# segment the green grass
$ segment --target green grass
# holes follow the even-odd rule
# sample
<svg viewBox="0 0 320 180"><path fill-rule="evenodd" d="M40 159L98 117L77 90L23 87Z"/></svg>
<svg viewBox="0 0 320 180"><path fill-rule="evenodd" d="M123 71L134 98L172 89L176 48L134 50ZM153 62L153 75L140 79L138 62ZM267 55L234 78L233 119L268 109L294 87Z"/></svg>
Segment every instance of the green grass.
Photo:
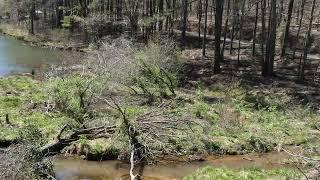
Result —
<svg viewBox="0 0 320 180"><path fill-rule="evenodd" d="M0 141L10 141L19 140L19 129L25 128L24 127L29 124L32 124L39 128L42 132L45 138L52 139L60 128L68 119L63 116L57 112L45 112L44 107L44 102L48 102L48 96L45 90L46 84L37 81L29 77L19 76L11 76L13 77L0 78ZM5 122L5 117L8 113L10 125Z"/></svg>
<svg viewBox="0 0 320 180"><path fill-rule="evenodd" d="M267 90L255 89L247 90L236 84L227 86L223 86L212 88L206 88L201 90L197 90L190 102L183 105L192 112L194 118L200 118L208 121L211 124L205 128L205 132L198 132L206 136L203 141L205 147L210 153L229 154L240 154L254 152L268 152L273 150L277 147L292 145L307 145L314 141L316 136L313 132L320 122L320 115L311 110L308 106L302 106L292 97L280 91L280 93L275 90ZM208 102L205 97L214 97L224 99L220 102Z"/></svg>
<svg viewBox="0 0 320 180"><path fill-rule="evenodd" d="M231 180L229 179L236 180L267 180L265 179L272 180L288 180L301 179L302 175L294 171L287 169L261 170L263 169L235 169L219 168L205 167L195 172L194 174L184 178L184 180Z"/></svg>
<svg viewBox="0 0 320 180"><path fill-rule="evenodd" d="M193 127L192 139L180 138L168 138L177 152L185 154L192 153L197 153L206 151L212 154L241 154L255 152L268 152L280 147L295 145L299 145L311 151L317 148L320 133L317 133L316 128L319 127L320 116L306 106L301 105L290 96L285 93L279 93L274 90L261 90L257 89L247 90L243 88L238 84L226 86L217 86L213 88L200 88L194 91L184 91L181 89L177 89L177 96L171 100L162 100L170 102L170 108L165 110L172 113L176 116L188 118L199 121L206 121L205 128ZM37 126L47 140L53 139L59 130L64 124L73 122L62 112L57 111L51 112L45 112L43 108L45 102L51 102L52 98L48 89L53 85L52 81L44 82L39 82L29 77L15 76L0 79L0 140L19 140L19 129L29 124ZM125 106L126 112L129 118L134 119L148 112L163 111L156 103L152 105L148 104L133 103ZM96 108L98 116L96 120L92 120L92 123L96 122L101 123L106 120L118 124L121 122L121 117L116 110L109 110L105 112L99 112L99 107ZM103 142L97 141L92 149L98 149L106 146ZM6 124L4 118L8 113L11 125ZM125 101L129 101L131 95L126 91ZM210 98L217 98L222 100L210 102ZM177 135L184 134L178 130L174 133ZM125 93L125 90L118 89L119 92ZM311 154L316 157L319 154ZM120 141L124 139L117 139L116 141ZM68 86L68 88L73 88L73 86ZM154 147L158 147L155 143Z"/></svg>

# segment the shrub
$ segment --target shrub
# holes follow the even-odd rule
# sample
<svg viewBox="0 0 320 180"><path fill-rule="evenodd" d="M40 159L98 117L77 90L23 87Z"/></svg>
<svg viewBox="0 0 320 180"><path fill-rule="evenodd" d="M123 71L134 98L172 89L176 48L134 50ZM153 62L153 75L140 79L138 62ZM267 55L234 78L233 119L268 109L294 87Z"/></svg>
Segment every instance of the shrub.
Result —
<svg viewBox="0 0 320 180"><path fill-rule="evenodd" d="M150 100L154 100L156 96L157 97L167 97L175 95L175 89L178 84L178 76L181 66L179 58L179 53L178 49L176 45L172 40L168 39L161 40L159 39L155 39L142 49L135 52L134 57L137 61L139 68L140 68L139 75L133 78L134 85L138 87L144 94L148 96Z"/></svg>
<svg viewBox="0 0 320 180"><path fill-rule="evenodd" d="M95 60L97 67L92 69L97 69L96 73L105 75L108 80L129 87L137 93L141 93L147 96L150 102L151 102L159 98L169 97L175 94L175 89L178 84L181 65L179 51L176 45L172 40L164 38L160 40L160 38L150 41L148 45L142 48L133 48L133 45L130 41L119 38L118 39L108 42L103 43L103 45L99 50L91 52L90 59Z"/></svg>
<svg viewBox="0 0 320 180"><path fill-rule="evenodd" d="M83 22L82 20L82 25L83 27L87 32L90 37L90 38L94 43L98 42L101 38L107 35L112 35L116 33L118 33L122 31L121 25L116 25L111 21L107 15L96 15L86 18Z"/></svg>
<svg viewBox="0 0 320 180"><path fill-rule="evenodd" d="M78 24L82 22L84 20L81 17L73 15L74 16L64 16L64 19L62 21L62 25L63 27L71 30L72 32L73 30L76 26Z"/></svg>
<svg viewBox="0 0 320 180"><path fill-rule="evenodd" d="M91 106L94 101L95 93L97 93L100 86L99 82L94 78L90 78L82 77L78 75L74 75L66 78L56 78L51 80L50 93L51 100L54 102L56 109L64 113L69 117L73 119L81 125L85 122L85 120L92 117L93 113Z"/></svg>

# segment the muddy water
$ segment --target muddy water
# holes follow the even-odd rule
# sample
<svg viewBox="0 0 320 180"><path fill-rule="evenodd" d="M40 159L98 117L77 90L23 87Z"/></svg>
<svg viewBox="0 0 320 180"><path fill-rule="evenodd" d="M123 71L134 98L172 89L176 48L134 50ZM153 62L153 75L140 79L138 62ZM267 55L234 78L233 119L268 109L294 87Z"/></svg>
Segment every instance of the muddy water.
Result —
<svg viewBox="0 0 320 180"><path fill-rule="evenodd" d="M156 165L150 165L145 167L144 172L144 179L153 180L157 180L164 179L168 180L181 179L186 176L191 174L199 168L206 166L237 168L243 168L256 167L268 169L282 167L286 167L285 161L287 160L288 156L283 153L271 153L267 154L254 154L246 155L226 156L222 157L214 156L207 157L205 161L187 162L182 161L173 163L162 161ZM92 162L72 157L58 157L54 160L54 164L57 180L95 180L128 179L129 165L119 161Z"/></svg>
<svg viewBox="0 0 320 180"><path fill-rule="evenodd" d="M3 36L0 33L0 76L4 76L8 75L24 73L29 73L33 70L39 70L43 66L57 61L57 56L56 58L55 52L50 51L46 49L31 46L15 39Z"/></svg>

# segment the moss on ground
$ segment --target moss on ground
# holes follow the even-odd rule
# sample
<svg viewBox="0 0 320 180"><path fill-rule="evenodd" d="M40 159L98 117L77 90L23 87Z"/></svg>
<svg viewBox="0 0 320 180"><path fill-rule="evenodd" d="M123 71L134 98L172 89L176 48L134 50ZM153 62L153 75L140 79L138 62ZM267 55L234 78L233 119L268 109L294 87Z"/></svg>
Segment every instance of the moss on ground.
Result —
<svg viewBox="0 0 320 180"><path fill-rule="evenodd" d="M299 173L292 170L286 169L265 170L259 169L234 169L220 168L206 167L199 170L192 175L189 176L184 178L186 180L229 180L229 179L236 180L266 180L264 179L288 180L301 179L303 176Z"/></svg>

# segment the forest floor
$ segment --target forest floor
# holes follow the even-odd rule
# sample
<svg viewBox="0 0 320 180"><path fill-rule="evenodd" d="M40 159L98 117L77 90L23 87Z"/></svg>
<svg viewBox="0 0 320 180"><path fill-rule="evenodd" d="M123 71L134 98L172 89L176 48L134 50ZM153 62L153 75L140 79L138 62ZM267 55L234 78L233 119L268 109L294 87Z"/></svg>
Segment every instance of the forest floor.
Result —
<svg viewBox="0 0 320 180"><path fill-rule="evenodd" d="M300 80L298 76L299 60L297 59L293 61L286 58L283 59L277 58L275 64L275 73L273 79L261 77L261 67L260 58L250 56L250 50L241 50L240 65L237 62L237 55L234 51L233 54L225 53L225 58L222 64L222 73L218 75L212 75L213 57L213 49L208 49L206 57L202 57L202 49L192 49L184 51L184 57L186 61L187 70L189 75L186 79L186 84L192 85L193 84L201 84L208 86L221 82L240 81L246 86L250 88L254 87L263 89L274 88L281 88L291 95L300 100L304 104L308 104L317 110L319 110L320 102L320 55L316 54L308 55L308 56L305 80Z"/></svg>

